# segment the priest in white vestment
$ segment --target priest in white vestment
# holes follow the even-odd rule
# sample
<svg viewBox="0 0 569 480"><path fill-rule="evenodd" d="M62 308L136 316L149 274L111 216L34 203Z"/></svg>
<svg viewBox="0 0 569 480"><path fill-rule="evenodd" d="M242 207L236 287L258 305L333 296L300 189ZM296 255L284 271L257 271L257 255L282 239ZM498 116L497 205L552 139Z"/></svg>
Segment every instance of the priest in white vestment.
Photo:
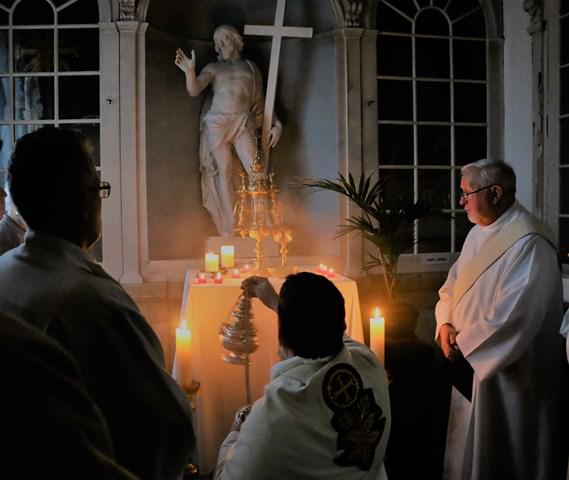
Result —
<svg viewBox="0 0 569 480"><path fill-rule="evenodd" d="M285 359L274 366L263 397L255 402L247 419L237 416L235 427L221 447L215 480L282 480L286 479L303 480L316 479L339 480L387 480L383 461L390 428L390 409L386 374L374 354L366 346L345 337L344 300L337 288L323 276L304 272L288 277L278 296L266 279L252 276L243 283L250 296L258 296L268 307L278 311L280 348L290 351Z"/></svg>
<svg viewBox="0 0 569 480"><path fill-rule="evenodd" d="M461 203L474 226L468 234L460 256L449 272L447 280L439 292L440 299L436 307L436 336L446 357L452 362L462 355L473 369L472 400L468 401L453 388L445 464L445 477L450 480L491 480L495 479L530 480L566 480L569 425L567 413L569 405L567 371L562 338L559 334L562 316L561 273L556 249L548 229L515 200L515 174L510 166L501 161L481 160L462 167Z"/></svg>

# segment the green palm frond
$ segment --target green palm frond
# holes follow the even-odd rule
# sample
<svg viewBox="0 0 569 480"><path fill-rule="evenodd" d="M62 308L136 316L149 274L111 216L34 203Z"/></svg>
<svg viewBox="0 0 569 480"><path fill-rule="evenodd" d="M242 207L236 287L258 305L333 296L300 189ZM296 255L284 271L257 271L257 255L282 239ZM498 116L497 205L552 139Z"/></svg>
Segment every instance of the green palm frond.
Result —
<svg viewBox="0 0 569 480"><path fill-rule="evenodd" d="M336 180L322 179L306 179L301 182L301 186L323 190L332 191L346 197L361 209L361 214L352 216L346 219L344 224L338 226L338 230L335 237L339 237L356 232L361 233L363 237L374 245L377 249L378 255L370 254L370 261L363 266L362 270L368 270L378 265L383 269L388 293L391 297L395 281L399 256L414 245L414 229L415 221L430 215L441 213L433 209L424 201L414 201L409 195L401 194L390 194L389 186L385 178L374 179L374 173L368 175L362 174L357 182L350 172L346 177L339 172Z"/></svg>

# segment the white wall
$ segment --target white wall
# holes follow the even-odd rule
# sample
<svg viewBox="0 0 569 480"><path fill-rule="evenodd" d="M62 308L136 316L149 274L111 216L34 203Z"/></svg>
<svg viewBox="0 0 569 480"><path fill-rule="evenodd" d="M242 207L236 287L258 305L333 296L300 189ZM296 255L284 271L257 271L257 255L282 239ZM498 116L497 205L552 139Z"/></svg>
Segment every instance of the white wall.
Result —
<svg viewBox="0 0 569 480"><path fill-rule="evenodd" d="M534 175L532 161L532 68L531 37L526 29L529 22L529 16L523 9L521 1L505 0L503 4L504 12L504 35L505 39L504 48L504 115L505 127L504 144L504 160L513 166L517 175L517 198L526 208L531 209L532 205L533 191L532 179Z"/></svg>

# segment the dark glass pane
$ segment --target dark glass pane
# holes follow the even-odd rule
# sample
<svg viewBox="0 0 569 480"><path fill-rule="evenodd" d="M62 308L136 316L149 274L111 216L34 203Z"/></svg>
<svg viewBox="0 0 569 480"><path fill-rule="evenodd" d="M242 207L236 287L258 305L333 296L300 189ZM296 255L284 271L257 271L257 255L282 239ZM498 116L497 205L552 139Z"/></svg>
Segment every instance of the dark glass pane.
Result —
<svg viewBox="0 0 569 480"><path fill-rule="evenodd" d="M466 214L463 212L456 212L453 214L455 225L455 251L461 251L466 237L471 228L475 225L469 221Z"/></svg>
<svg viewBox="0 0 569 480"><path fill-rule="evenodd" d="M65 119L99 118L99 76L78 76L76 77L59 77L60 118Z"/></svg>
<svg viewBox="0 0 569 480"><path fill-rule="evenodd" d="M413 165L413 127L410 125L392 125L380 124L378 130L379 165Z"/></svg>
<svg viewBox="0 0 569 480"><path fill-rule="evenodd" d="M560 214L569 214L569 169L563 167L560 171L560 185L559 183L560 189Z"/></svg>
<svg viewBox="0 0 569 480"><path fill-rule="evenodd" d="M0 120L7 121L12 119L11 108L10 96L9 87L9 78L4 77L0 79Z"/></svg>
<svg viewBox="0 0 569 480"><path fill-rule="evenodd" d="M561 27L560 50L560 64L563 65L569 64L569 16L567 16L561 20Z"/></svg>
<svg viewBox="0 0 569 480"><path fill-rule="evenodd" d="M562 68L560 72L560 94L561 98L560 105L560 111L561 115L568 114L569 112L569 66L565 66L567 67Z"/></svg>
<svg viewBox="0 0 569 480"><path fill-rule="evenodd" d="M0 3L8 8L11 8L12 6L16 1L17 0L0 0Z"/></svg>
<svg viewBox="0 0 569 480"><path fill-rule="evenodd" d="M380 169L380 175L382 178L386 178L387 185L386 194L383 200L385 208L389 209L398 205L398 200L401 198L409 198L413 199L413 170Z"/></svg>
<svg viewBox="0 0 569 480"><path fill-rule="evenodd" d="M391 36L379 35L377 50L378 58L378 75L405 76L412 76L412 42L410 37Z"/></svg>
<svg viewBox="0 0 569 480"><path fill-rule="evenodd" d="M17 72L54 72L54 33L52 29L40 29L38 30L17 30L13 32L14 42L14 70Z"/></svg>
<svg viewBox="0 0 569 480"><path fill-rule="evenodd" d="M10 130L10 126L6 125L1 125L0 128L0 168L5 172L8 168L11 150ZM0 181L0 187L4 187L6 178L5 179L5 175Z"/></svg>
<svg viewBox="0 0 569 480"><path fill-rule="evenodd" d="M461 79L482 80L486 80L486 47L485 42L464 40L454 40L453 44L454 78Z"/></svg>
<svg viewBox="0 0 569 480"><path fill-rule="evenodd" d="M449 25L447 20L442 13L433 9L426 9L421 11L417 17L415 25L415 33L419 34L440 35L449 36Z"/></svg>
<svg viewBox="0 0 569 480"><path fill-rule="evenodd" d="M559 218L559 244L560 256L562 263L567 264L569 263L569 218Z"/></svg>
<svg viewBox="0 0 569 480"><path fill-rule="evenodd" d="M565 118L560 121L560 164L565 165L569 164L569 118Z"/></svg>
<svg viewBox="0 0 569 480"><path fill-rule="evenodd" d="M419 6L423 8L425 7L429 7L431 4L431 0L416 0Z"/></svg>
<svg viewBox="0 0 569 480"><path fill-rule="evenodd" d="M401 12L401 14L410 19L414 19L417 14L417 7L414 0L388 0L388 3L396 9Z"/></svg>
<svg viewBox="0 0 569 480"><path fill-rule="evenodd" d="M4 11L5 10L0 10L0 25L5 26L7 26L9 23L9 16L8 12Z"/></svg>
<svg viewBox="0 0 569 480"><path fill-rule="evenodd" d="M377 18L377 27L379 31L386 32L392 32L411 33L412 22L382 2L378 7Z"/></svg>
<svg viewBox="0 0 569 480"><path fill-rule="evenodd" d="M66 3L70 0L51 0L56 7L57 8L64 4L65 3ZM78 0L74 0L76 1Z"/></svg>
<svg viewBox="0 0 569 480"><path fill-rule="evenodd" d="M455 23L453 23L452 30L453 36L460 36L480 38L486 38L484 18L482 10L477 10L477 11L459 20Z"/></svg>
<svg viewBox="0 0 569 480"><path fill-rule="evenodd" d="M460 187L461 177L462 179L461 169L456 167L455 172L455 197L454 208L459 210L463 209L463 207L460 203L460 195L462 191Z"/></svg>
<svg viewBox="0 0 569 480"><path fill-rule="evenodd" d="M31 133L37 130L46 126L47 125L35 124L27 124L25 125L15 125L15 140L16 142L23 136L28 133Z"/></svg>
<svg viewBox="0 0 569 480"><path fill-rule="evenodd" d="M418 221L418 249L419 253L438 252L446 252L450 251L451 245L451 219L440 216L430 216L419 220Z"/></svg>
<svg viewBox="0 0 569 480"><path fill-rule="evenodd" d="M424 170L422 169L418 171L418 197L422 200L426 202L432 207L438 209L451 209L451 191L450 187L451 177L451 170Z"/></svg>
<svg viewBox="0 0 569 480"><path fill-rule="evenodd" d="M380 120L413 120L413 102L412 81L407 81L380 80L378 83L378 115Z"/></svg>
<svg viewBox="0 0 569 480"><path fill-rule="evenodd" d="M59 32L59 69L62 71L69 71L92 70L97 71L99 68L99 34L98 29L61 29Z"/></svg>
<svg viewBox="0 0 569 480"><path fill-rule="evenodd" d="M560 14L562 14L569 13L569 0L561 0L560 9Z"/></svg>
<svg viewBox="0 0 569 480"><path fill-rule="evenodd" d="M416 49L416 73L417 77L446 78L450 78L450 63L449 58L450 52L448 39L442 39L422 38L418 37L415 41Z"/></svg>
<svg viewBox="0 0 569 480"><path fill-rule="evenodd" d="M487 130L486 126L477 127L457 126L455 128L455 165L464 165L486 157L487 155Z"/></svg>
<svg viewBox="0 0 569 480"><path fill-rule="evenodd" d="M4 30L0 30L0 73L8 73L9 59L8 61L9 56L8 45L8 31Z"/></svg>
<svg viewBox="0 0 569 480"><path fill-rule="evenodd" d="M450 126L426 126L420 125L418 128L418 165L450 165Z"/></svg>
<svg viewBox="0 0 569 480"><path fill-rule="evenodd" d="M51 77L19 77L14 79L15 111L15 120L21 120L54 119L54 79Z"/></svg>
<svg viewBox="0 0 569 480"><path fill-rule="evenodd" d="M477 0L451 0L446 10L447 13L452 21L464 15L470 11L478 7L479 9L479 4Z"/></svg>
<svg viewBox="0 0 569 480"><path fill-rule="evenodd" d="M13 25L29 25L54 24L54 10L48 3L46 0L24 0L15 7L13 18Z"/></svg>
<svg viewBox="0 0 569 480"><path fill-rule="evenodd" d="M486 122L486 84L459 83L454 84L455 122Z"/></svg>
<svg viewBox="0 0 569 480"><path fill-rule="evenodd" d="M417 81L417 117L419 121L450 121L450 84L446 82L433 82Z"/></svg>
<svg viewBox="0 0 569 480"><path fill-rule="evenodd" d="M87 147L95 165L100 167L100 129L99 124L66 124L65 127L80 131L84 134L87 140Z"/></svg>
<svg viewBox="0 0 569 480"><path fill-rule="evenodd" d="M98 4L97 0L79 0L68 6L59 12L58 19L60 23L65 24L75 23L80 24L97 24L99 20Z"/></svg>
<svg viewBox="0 0 569 480"><path fill-rule="evenodd" d="M447 6L448 2L449 4L448 0L434 0L433 3L434 6L443 9Z"/></svg>

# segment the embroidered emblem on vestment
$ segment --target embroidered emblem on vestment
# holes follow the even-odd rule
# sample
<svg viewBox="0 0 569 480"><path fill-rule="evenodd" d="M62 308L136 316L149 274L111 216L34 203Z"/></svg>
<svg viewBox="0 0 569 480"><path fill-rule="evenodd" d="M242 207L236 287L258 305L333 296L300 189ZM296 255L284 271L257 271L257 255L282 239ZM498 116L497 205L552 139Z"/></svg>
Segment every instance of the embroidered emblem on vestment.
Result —
<svg viewBox="0 0 569 480"><path fill-rule="evenodd" d="M324 399L327 405L334 413L330 423L338 434L337 449L342 452L334 459L334 463L340 466L355 466L363 470L369 470L372 466L376 449L385 428L386 419L380 406L376 403L373 391L369 388L364 389L361 377L354 367L345 363L339 363L330 368L323 379L322 390Z"/></svg>

